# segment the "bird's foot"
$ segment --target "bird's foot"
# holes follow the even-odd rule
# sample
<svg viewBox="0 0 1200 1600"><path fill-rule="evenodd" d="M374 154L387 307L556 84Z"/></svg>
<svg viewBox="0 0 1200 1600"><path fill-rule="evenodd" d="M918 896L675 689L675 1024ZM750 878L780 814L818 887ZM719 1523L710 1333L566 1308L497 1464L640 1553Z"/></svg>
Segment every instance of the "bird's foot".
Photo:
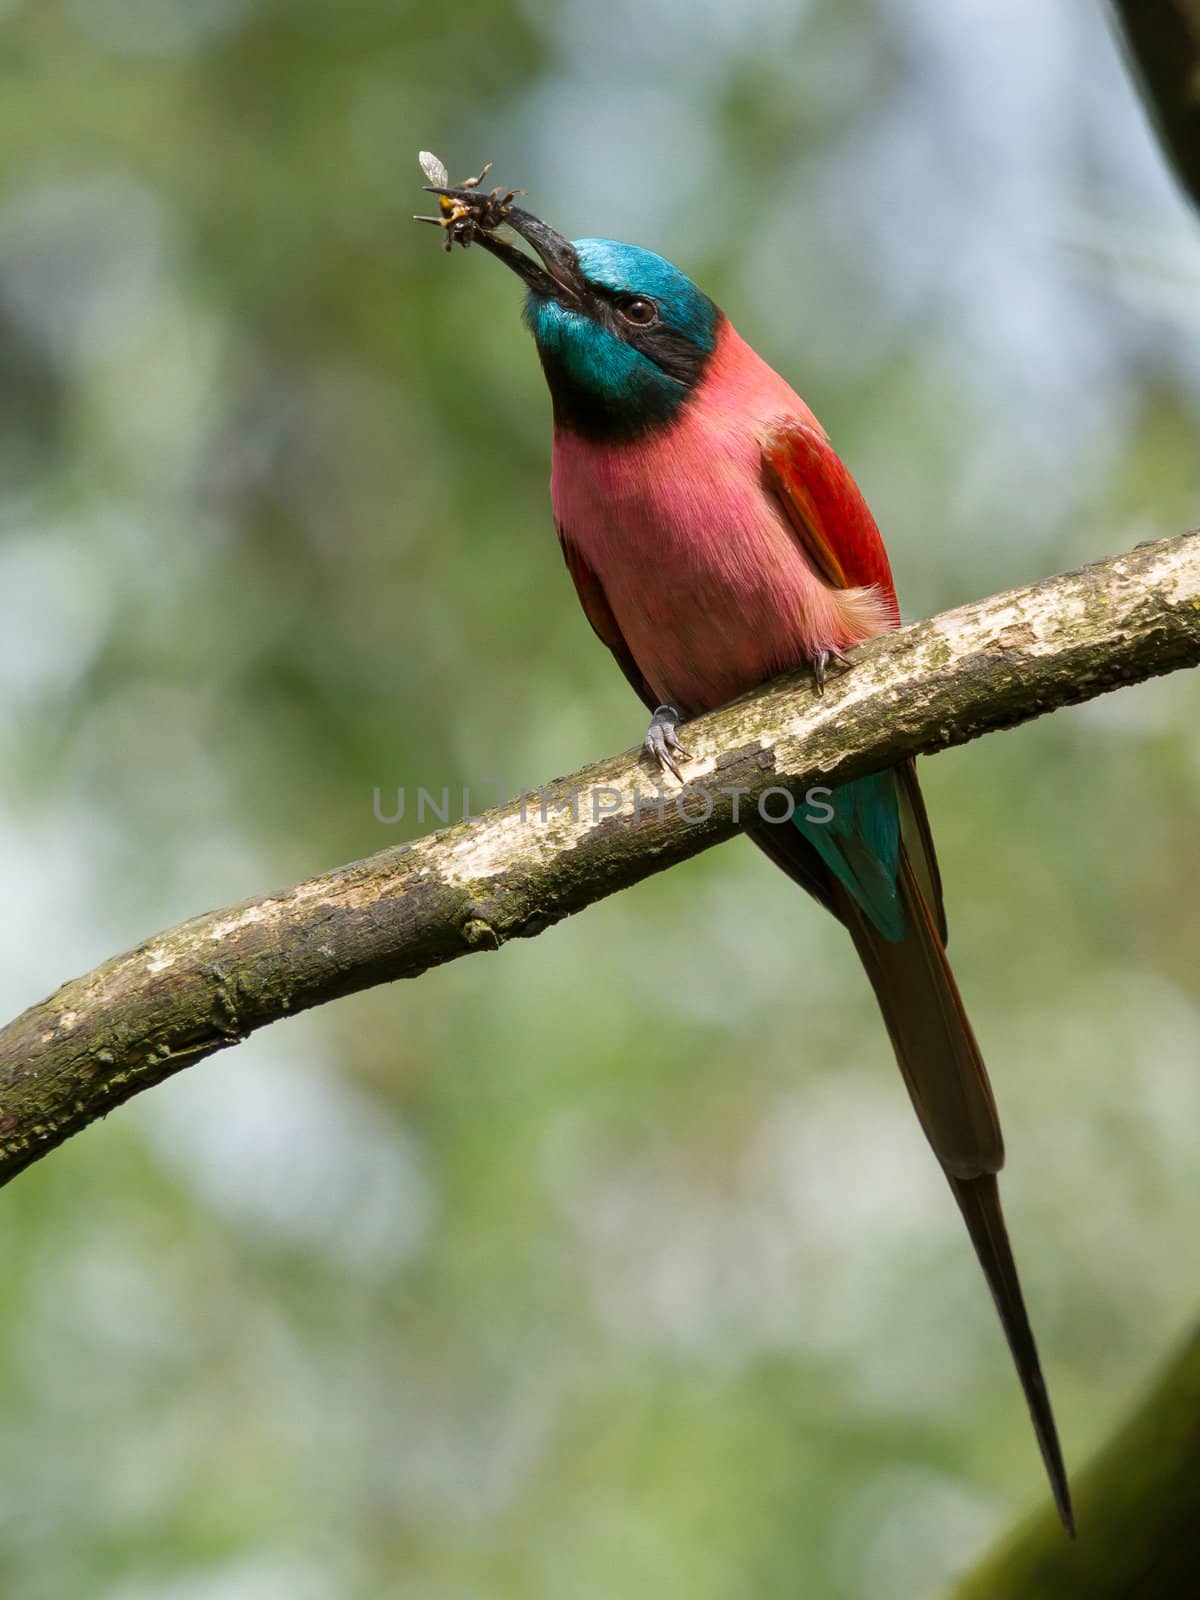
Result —
<svg viewBox="0 0 1200 1600"><path fill-rule="evenodd" d="M671 772L679 782L683 781L675 755L677 754L685 760L690 759L689 753L679 741L676 730L682 718L678 710L670 705L661 705L655 708L644 741L644 748L658 763L662 770Z"/></svg>
<svg viewBox="0 0 1200 1600"><path fill-rule="evenodd" d="M833 661L843 668L850 668L853 664L846 656L836 649L821 649L812 659L811 664L818 696L823 695L829 662Z"/></svg>

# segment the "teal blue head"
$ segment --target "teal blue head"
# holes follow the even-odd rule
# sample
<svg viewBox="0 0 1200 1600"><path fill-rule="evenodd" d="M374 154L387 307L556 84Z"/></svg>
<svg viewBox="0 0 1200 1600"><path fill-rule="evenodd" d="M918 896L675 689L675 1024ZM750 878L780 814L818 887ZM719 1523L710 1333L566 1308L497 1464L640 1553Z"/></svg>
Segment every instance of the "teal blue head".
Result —
<svg viewBox="0 0 1200 1600"><path fill-rule="evenodd" d="M569 243L535 218L513 207L505 220L537 250L540 262L489 234L478 241L507 262L529 285L524 318L533 333L551 393L557 426L596 438L636 438L675 419L701 380L716 343L720 318L718 308L684 273L652 250L594 237Z"/></svg>
<svg viewBox="0 0 1200 1600"><path fill-rule="evenodd" d="M674 418L702 377L715 343L719 313L711 300L680 270L653 251L605 239L592 238L574 241L581 301L575 305L531 289L526 299L525 320L533 333L554 404L556 424L595 436L637 436Z"/></svg>

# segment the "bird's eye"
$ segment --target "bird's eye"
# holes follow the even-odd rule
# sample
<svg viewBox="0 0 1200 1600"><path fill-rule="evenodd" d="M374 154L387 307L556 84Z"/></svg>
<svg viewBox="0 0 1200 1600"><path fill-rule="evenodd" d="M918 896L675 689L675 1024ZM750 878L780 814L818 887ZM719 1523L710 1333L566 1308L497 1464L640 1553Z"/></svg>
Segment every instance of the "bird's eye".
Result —
<svg viewBox="0 0 1200 1600"><path fill-rule="evenodd" d="M637 327L646 327L654 323L658 317L657 305L650 299L639 296L626 296L617 302L617 310L625 321Z"/></svg>

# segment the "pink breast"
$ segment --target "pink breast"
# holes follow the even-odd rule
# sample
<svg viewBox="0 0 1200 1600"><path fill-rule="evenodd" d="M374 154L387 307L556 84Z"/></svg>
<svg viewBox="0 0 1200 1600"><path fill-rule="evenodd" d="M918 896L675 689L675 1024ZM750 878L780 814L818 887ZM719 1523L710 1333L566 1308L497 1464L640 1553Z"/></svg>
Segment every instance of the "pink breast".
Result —
<svg viewBox="0 0 1200 1600"><path fill-rule="evenodd" d="M837 608L810 565L779 503L763 486L760 438L771 421L789 416L817 425L799 397L725 324L704 383L673 424L641 441L610 446L563 433L556 437L551 488L556 520L564 536L600 581L622 636L656 696L692 714L720 705L780 671L806 662L823 645L848 643Z"/></svg>

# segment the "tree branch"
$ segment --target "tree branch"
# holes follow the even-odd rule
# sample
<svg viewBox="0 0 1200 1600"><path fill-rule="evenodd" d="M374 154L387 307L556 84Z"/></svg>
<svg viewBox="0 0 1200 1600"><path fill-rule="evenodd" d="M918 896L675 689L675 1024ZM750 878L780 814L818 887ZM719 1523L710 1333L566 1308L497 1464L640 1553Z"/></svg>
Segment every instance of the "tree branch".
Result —
<svg viewBox="0 0 1200 1600"><path fill-rule="evenodd" d="M1121 21L1135 72L1162 144L1182 184L1195 206L1200 209L1200 0L1115 0L1115 9Z"/></svg>
<svg viewBox="0 0 1200 1600"><path fill-rule="evenodd" d="M688 727L690 787L656 804L656 777L639 752L628 752L549 785L543 793L272 894L201 916L161 934L64 986L0 1031L0 1184L130 1096L281 1017L512 939L535 935L562 918L731 836L761 798L772 816L812 786L844 781L1200 660L1200 533L1194 532L947 613L871 642L818 699L806 674L784 677Z"/></svg>
<svg viewBox="0 0 1200 1600"><path fill-rule="evenodd" d="M997 1550L954 1588L949 1600L1152 1600L1189 1600L1196 1594L1200 1562L1200 1332L1195 1330L1135 1411L1079 1475L1074 1494L1078 1518L1079 1542L1065 1540L1054 1512L1039 1512L1006 1537Z"/></svg>

